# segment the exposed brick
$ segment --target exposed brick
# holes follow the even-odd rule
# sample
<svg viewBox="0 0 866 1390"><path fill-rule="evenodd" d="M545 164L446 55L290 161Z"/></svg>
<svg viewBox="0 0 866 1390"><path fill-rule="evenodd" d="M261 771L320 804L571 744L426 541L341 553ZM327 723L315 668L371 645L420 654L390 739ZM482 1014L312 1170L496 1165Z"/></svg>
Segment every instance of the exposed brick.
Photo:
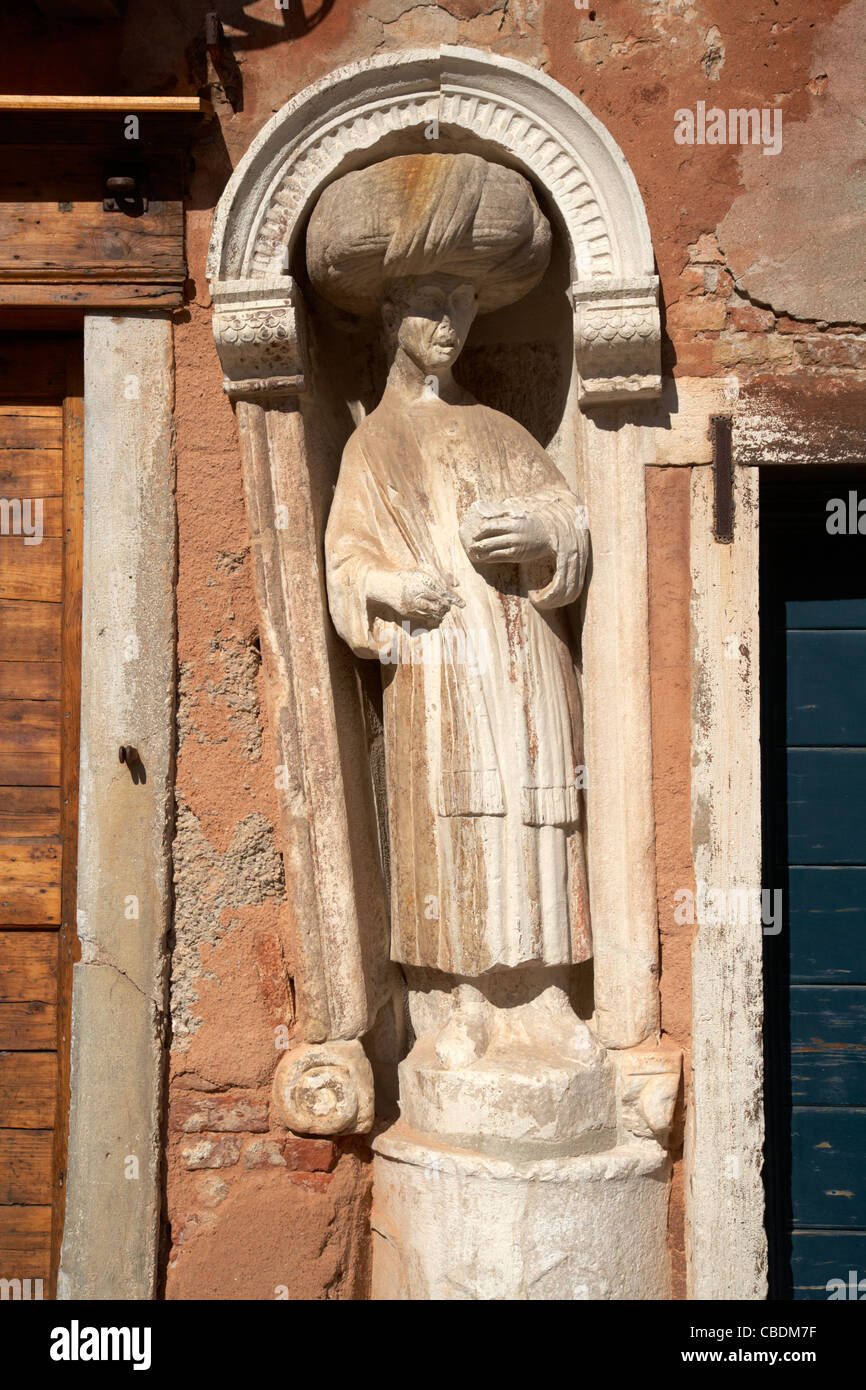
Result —
<svg viewBox="0 0 866 1390"><path fill-rule="evenodd" d="M708 264L724 264L724 257L719 249L715 235L710 233L701 235L695 243L689 245L688 250L690 263L699 265Z"/></svg>
<svg viewBox="0 0 866 1390"><path fill-rule="evenodd" d="M241 1148L241 1139L234 1136L223 1135L213 1138L203 1138L193 1145L183 1148L182 1155L185 1166L190 1170L223 1168L237 1163Z"/></svg>
<svg viewBox="0 0 866 1390"><path fill-rule="evenodd" d="M202 1220L198 1212L189 1214L177 1215L172 1220L172 1243L175 1247L180 1246L193 1237L202 1225Z"/></svg>
<svg viewBox="0 0 866 1390"><path fill-rule="evenodd" d="M684 291L689 294L702 294L706 289L706 268L698 266L687 265L680 274L679 279Z"/></svg>
<svg viewBox="0 0 866 1390"><path fill-rule="evenodd" d="M775 316L771 311L762 309L749 304L736 304L729 307L729 326L735 330L747 332L763 332L771 330L774 326Z"/></svg>
<svg viewBox="0 0 866 1390"><path fill-rule="evenodd" d="M259 932L254 939L253 956L260 982L263 1000L269 1016L274 1023L291 1023L291 1014L289 1001L291 996L287 970L281 941L276 933Z"/></svg>
<svg viewBox="0 0 866 1390"><path fill-rule="evenodd" d="M203 1206L210 1208L218 1206L228 1194L229 1190L228 1184L220 1178L214 1177L208 1177L202 1182L199 1194L199 1198Z"/></svg>
<svg viewBox="0 0 866 1390"><path fill-rule="evenodd" d="M268 1109L267 1100L240 1090L212 1093L178 1093L172 1100L170 1111L170 1128L186 1133L194 1133L206 1131L227 1132L262 1132L268 1129Z"/></svg>
<svg viewBox="0 0 866 1390"><path fill-rule="evenodd" d="M712 265L713 266L695 267L695 269L700 269L703 277L705 293L712 294L718 289L720 272L718 266Z"/></svg>
<svg viewBox="0 0 866 1390"><path fill-rule="evenodd" d="M283 1144L282 1151L286 1164L292 1171L319 1172L326 1172L332 1167L335 1157L334 1145L330 1140L289 1137Z"/></svg>
<svg viewBox="0 0 866 1390"><path fill-rule="evenodd" d="M243 1166L247 1169L255 1169L287 1165L287 1161L283 1154L281 1141L270 1139L256 1139L248 1143L243 1153Z"/></svg>
<svg viewBox="0 0 866 1390"><path fill-rule="evenodd" d="M718 340L687 337L676 342L675 352L670 346L667 338L663 339L663 362L665 373L680 376L712 377L718 373L719 369L714 350L718 344Z"/></svg>
<svg viewBox="0 0 866 1390"><path fill-rule="evenodd" d="M334 1175L330 1173L320 1172L299 1172L286 1174L289 1182L308 1191L323 1192L327 1191Z"/></svg>
<svg viewBox="0 0 866 1390"><path fill-rule="evenodd" d="M716 345L718 362L726 367L742 364L758 366L785 366L794 364L794 353L792 343L773 334L758 335L741 333L722 337Z"/></svg>
<svg viewBox="0 0 866 1390"><path fill-rule="evenodd" d="M862 369L866 367L866 338L845 338L825 336L812 336L795 341L795 349L799 362L805 366L824 366Z"/></svg>
<svg viewBox="0 0 866 1390"><path fill-rule="evenodd" d="M671 334L710 331L719 331L725 326L726 308L724 303L717 299L702 297L688 297L670 306L667 315L668 328Z"/></svg>

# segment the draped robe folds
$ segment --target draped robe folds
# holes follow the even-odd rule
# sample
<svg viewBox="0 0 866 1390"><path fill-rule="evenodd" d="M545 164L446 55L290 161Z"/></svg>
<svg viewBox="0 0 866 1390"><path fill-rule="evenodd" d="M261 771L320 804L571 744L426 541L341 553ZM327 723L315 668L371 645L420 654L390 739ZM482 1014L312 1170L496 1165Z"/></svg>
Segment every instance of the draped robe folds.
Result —
<svg viewBox="0 0 866 1390"><path fill-rule="evenodd" d="M336 629L357 655L382 662L392 895L392 960L467 976L532 961L553 965L583 961L591 954L580 773L582 758L580 693L563 606L578 596L586 567L587 537L575 497L541 446L513 419L476 403L452 405L435 398L407 404L389 387L379 407L359 427L346 445L327 529L326 546L329 603ZM473 502L498 503L516 499L544 519L552 544L551 557L527 564L472 565L459 536L459 525ZM452 606L439 627L395 622L371 598L371 581L378 571L422 570L455 587L466 607Z"/></svg>

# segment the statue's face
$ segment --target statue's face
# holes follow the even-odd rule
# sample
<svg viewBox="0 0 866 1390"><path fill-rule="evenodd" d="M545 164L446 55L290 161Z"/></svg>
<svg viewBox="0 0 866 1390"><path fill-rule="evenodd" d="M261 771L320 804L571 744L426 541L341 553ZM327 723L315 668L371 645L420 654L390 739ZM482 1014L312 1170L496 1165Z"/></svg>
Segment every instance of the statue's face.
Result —
<svg viewBox="0 0 866 1390"><path fill-rule="evenodd" d="M477 310L477 297L473 284L446 274L406 279L395 286L383 309L383 320L390 335L396 335L397 344L424 373L434 374L452 366L462 350Z"/></svg>

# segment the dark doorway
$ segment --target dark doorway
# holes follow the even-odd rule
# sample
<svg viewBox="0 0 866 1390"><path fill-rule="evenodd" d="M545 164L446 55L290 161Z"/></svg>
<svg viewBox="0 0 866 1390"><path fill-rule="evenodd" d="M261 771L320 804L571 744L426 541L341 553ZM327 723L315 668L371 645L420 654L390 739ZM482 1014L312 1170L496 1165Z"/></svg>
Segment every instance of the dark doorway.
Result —
<svg viewBox="0 0 866 1390"><path fill-rule="evenodd" d="M765 888L783 890L785 910L781 934L765 937L766 1178L771 1298L804 1300L849 1297L861 1278L866 1295L866 777L866 470L761 470L761 663Z"/></svg>

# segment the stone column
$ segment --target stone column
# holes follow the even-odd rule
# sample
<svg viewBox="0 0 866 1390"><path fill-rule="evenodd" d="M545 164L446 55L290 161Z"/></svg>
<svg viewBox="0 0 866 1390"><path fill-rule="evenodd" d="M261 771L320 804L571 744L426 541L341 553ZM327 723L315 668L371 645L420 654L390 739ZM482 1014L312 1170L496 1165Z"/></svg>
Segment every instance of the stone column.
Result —
<svg viewBox="0 0 866 1390"><path fill-rule="evenodd" d="M160 1203L160 1101L166 1000L166 935L171 908L170 843L173 809L176 533L172 431L173 371L171 323L165 318L126 313L92 314L84 318L85 448L80 805L77 913L81 958L73 970L70 1114L66 1213L57 1296L69 1299L147 1299L155 1296ZM130 766L119 762L119 746L132 744L139 756Z"/></svg>

